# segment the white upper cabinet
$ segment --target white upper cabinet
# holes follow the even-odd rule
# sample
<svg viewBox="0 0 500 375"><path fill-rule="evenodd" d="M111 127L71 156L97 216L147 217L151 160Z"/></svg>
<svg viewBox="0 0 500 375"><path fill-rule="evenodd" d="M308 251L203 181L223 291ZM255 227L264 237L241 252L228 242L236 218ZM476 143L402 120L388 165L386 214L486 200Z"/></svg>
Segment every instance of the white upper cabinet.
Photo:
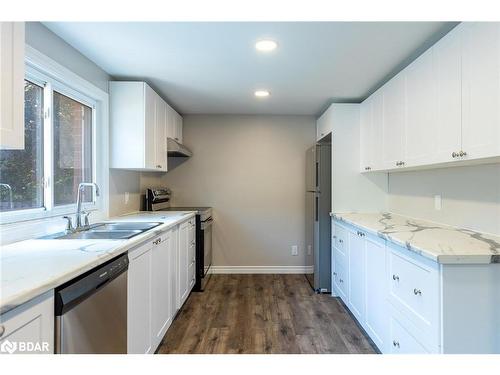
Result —
<svg viewBox="0 0 500 375"><path fill-rule="evenodd" d="M500 23L465 23L460 25L462 33L462 151L467 153L465 157L473 159L496 156L500 155L500 27Z"/></svg>
<svg viewBox="0 0 500 375"><path fill-rule="evenodd" d="M462 23L444 37L380 89L383 93L382 105L383 111L380 122L376 121L375 93L361 105L361 134L362 154L361 171L381 170L391 170L407 167L437 166L452 162L490 158L500 159L500 23ZM382 168L376 167L378 154L383 156ZM376 139L377 134L382 134L382 142ZM383 151L376 152L377 147Z"/></svg>
<svg viewBox="0 0 500 375"><path fill-rule="evenodd" d="M175 140L180 143L184 142L183 141L183 120L182 116L178 113L171 107L167 103L167 137Z"/></svg>
<svg viewBox="0 0 500 375"><path fill-rule="evenodd" d="M317 120L316 125L316 140L318 141L333 131L333 116L334 106L331 105Z"/></svg>
<svg viewBox="0 0 500 375"><path fill-rule="evenodd" d="M156 94L155 101L155 112L156 116L155 121L155 143L156 153L155 158L156 168L162 171L167 171L167 104L160 96Z"/></svg>
<svg viewBox="0 0 500 375"><path fill-rule="evenodd" d="M444 37L433 46L434 68L434 75L436 83L437 97L435 131L429 135L436 139L430 141L435 147L435 153L432 162L440 162L454 159L452 155L460 150L461 146L461 130L462 116L461 112L462 100L461 85L462 81L461 74L461 32L459 26ZM423 165L427 160L422 160Z"/></svg>
<svg viewBox="0 0 500 375"><path fill-rule="evenodd" d="M383 90L379 90L361 104L360 117L360 129L361 139L360 143L361 155L361 172L371 171L384 169L381 156L382 148L383 100Z"/></svg>
<svg viewBox="0 0 500 375"><path fill-rule="evenodd" d="M386 169L391 169L402 166L404 153L403 145L405 137L405 122L406 118L405 113L406 96L405 81L405 76L401 72L384 86L383 95L383 125L382 129L383 137L383 164Z"/></svg>
<svg viewBox="0 0 500 375"><path fill-rule="evenodd" d="M434 71L433 49L429 49L408 67L405 72L406 84L406 108L404 154L403 160L406 166L418 165L433 162L433 158L436 150L436 139L435 134L436 130L437 100L437 96L436 81Z"/></svg>
<svg viewBox="0 0 500 375"><path fill-rule="evenodd" d="M25 27L24 22L0 22L0 149L24 149L24 59L25 37Z"/></svg>
<svg viewBox="0 0 500 375"><path fill-rule="evenodd" d="M182 117L169 106L151 87L144 82L110 82L110 110L111 168L167 172L167 136L182 142Z"/></svg>

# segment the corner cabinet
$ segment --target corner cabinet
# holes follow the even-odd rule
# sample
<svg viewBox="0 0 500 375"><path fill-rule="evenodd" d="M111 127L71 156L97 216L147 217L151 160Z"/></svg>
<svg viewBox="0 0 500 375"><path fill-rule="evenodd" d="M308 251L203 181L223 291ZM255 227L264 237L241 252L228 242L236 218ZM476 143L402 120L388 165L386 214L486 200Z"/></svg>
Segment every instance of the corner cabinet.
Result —
<svg viewBox="0 0 500 375"><path fill-rule="evenodd" d="M484 264L440 264L355 226L333 219L332 263L332 295L339 296L382 353L407 354L430 353L481 354L500 354L500 338L499 334L500 316L495 313L495 307L500 305L500 296L497 286L500 281L500 263Z"/></svg>
<svg viewBox="0 0 500 375"><path fill-rule="evenodd" d="M25 26L24 22L0 22L0 149L24 149L24 60L25 38Z"/></svg>
<svg viewBox="0 0 500 375"><path fill-rule="evenodd" d="M110 83L110 128L111 168L164 172L168 171L167 158L167 137L176 138L182 140L182 117L170 106L145 82L116 81Z"/></svg>
<svg viewBox="0 0 500 375"><path fill-rule="evenodd" d="M380 170L389 171L472 164L500 161L500 23L477 22L466 22L459 25L361 104L361 172ZM375 111L382 105L383 114L375 121ZM377 159L380 154L372 149L382 150L383 162ZM379 103L375 104L378 97Z"/></svg>

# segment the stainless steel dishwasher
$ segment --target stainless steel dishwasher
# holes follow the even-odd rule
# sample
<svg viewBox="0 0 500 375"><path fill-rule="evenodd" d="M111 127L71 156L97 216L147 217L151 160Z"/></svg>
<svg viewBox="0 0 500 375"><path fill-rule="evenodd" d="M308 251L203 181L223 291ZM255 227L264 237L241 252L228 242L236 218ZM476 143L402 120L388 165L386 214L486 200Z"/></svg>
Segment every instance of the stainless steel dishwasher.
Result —
<svg viewBox="0 0 500 375"><path fill-rule="evenodd" d="M68 282L56 289L55 314L55 339L56 353L109 354L127 353L127 273L129 261L126 253Z"/></svg>

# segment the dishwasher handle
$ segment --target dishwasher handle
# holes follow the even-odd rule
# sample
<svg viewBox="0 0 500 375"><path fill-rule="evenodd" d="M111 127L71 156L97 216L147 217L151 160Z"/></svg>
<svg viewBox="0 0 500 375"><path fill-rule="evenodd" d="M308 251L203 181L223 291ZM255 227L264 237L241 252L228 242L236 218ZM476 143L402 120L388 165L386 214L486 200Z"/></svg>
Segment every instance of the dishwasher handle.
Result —
<svg viewBox="0 0 500 375"><path fill-rule="evenodd" d="M127 271L129 262L127 253L111 260L97 268L93 269L62 285L55 290L55 315L60 316L69 311L78 304L92 295L123 273Z"/></svg>

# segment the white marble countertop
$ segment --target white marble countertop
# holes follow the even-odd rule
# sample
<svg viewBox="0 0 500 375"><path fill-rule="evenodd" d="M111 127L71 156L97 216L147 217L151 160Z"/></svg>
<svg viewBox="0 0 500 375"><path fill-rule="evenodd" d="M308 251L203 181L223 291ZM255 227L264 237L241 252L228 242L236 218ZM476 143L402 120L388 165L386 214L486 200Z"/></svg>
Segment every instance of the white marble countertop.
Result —
<svg viewBox="0 0 500 375"><path fill-rule="evenodd" d="M6 312L54 288L131 249L139 244L156 236L160 233L194 216L194 212L138 212L106 220L111 222L122 221L162 222L163 224L127 240L86 240L34 239L17 242L2 247L0 251L0 313Z"/></svg>
<svg viewBox="0 0 500 375"><path fill-rule="evenodd" d="M331 215L336 219L358 227L439 263L446 264L477 264L500 263L500 236L497 236L425 221L390 213L335 213Z"/></svg>

